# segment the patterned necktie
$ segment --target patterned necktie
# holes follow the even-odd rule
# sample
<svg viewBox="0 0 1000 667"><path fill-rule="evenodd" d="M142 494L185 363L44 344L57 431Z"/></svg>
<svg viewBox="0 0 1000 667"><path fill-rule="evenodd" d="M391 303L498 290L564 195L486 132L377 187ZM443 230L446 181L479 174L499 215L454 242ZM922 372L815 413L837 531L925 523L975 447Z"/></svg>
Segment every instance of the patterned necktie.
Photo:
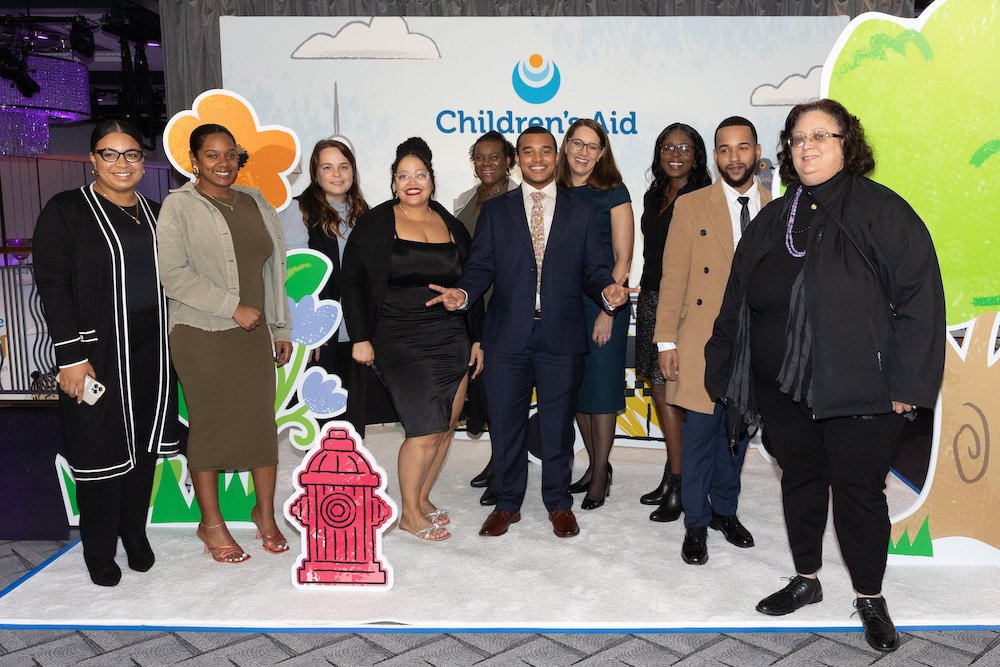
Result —
<svg viewBox="0 0 1000 667"><path fill-rule="evenodd" d="M545 244L544 229L544 217L542 201L545 195L543 192L537 191L530 194L534 202L531 211L529 225L533 248L536 261L537 271L537 275L536 292L540 293L540 288L541 274Z"/></svg>
<svg viewBox="0 0 1000 667"><path fill-rule="evenodd" d="M741 232L745 232L751 220L748 206L749 198L750 197L743 196L736 198L742 207L740 215L740 222Z"/></svg>

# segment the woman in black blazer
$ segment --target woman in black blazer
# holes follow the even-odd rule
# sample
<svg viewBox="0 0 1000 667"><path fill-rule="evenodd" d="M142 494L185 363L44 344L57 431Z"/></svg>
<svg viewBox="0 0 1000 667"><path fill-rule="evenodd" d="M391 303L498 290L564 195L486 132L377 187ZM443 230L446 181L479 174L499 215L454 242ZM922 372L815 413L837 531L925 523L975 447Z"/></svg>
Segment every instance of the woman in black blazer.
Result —
<svg viewBox="0 0 1000 667"><path fill-rule="evenodd" d="M392 170L394 199L377 206L360 219L347 243L342 270L344 311L355 361L372 367L389 393L406 434L399 453L398 468L402 508L399 527L422 539L438 541L450 538L448 512L435 506L428 497L446 456L465 395L469 368L475 377L482 370L482 356L478 342L482 307L479 303L469 317L425 304L437 294L429 289L428 284L451 286L459 279L472 242L463 224L431 198L435 188L430 149L422 139L412 138L400 144Z"/></svg>

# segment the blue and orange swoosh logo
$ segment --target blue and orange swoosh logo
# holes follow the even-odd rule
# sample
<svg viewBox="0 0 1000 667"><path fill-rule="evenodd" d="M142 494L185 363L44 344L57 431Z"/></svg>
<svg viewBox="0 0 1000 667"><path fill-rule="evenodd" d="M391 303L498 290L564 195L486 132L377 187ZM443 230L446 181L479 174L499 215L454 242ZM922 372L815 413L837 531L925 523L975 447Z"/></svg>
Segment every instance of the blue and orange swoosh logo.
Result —
<svg viewBox="0 0 1000 667"><path fill-rule="evenodd" d="M534 53L526 60L520 61L516 64L512 73L512 84L515 91L522 100L531 104L541 104L547 102L553 98L559 90L561 79L559 68L553 61L548 60L538 53Z"/></svg>

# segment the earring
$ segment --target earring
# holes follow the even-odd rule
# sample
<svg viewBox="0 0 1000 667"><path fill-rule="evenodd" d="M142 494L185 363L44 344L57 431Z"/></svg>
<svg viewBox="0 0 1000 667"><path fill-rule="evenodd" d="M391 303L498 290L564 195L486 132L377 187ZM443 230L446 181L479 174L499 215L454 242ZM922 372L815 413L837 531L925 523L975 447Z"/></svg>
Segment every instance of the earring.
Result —
<svg viewBox="0 0 1000 667"><path fill-rule="evenodd" d="M92 175L96 177L96 170L92 169L91 172Z"/></svg>
<svg viewBox="0 0 1000 667"><path fill-rule="evenodd" d="M193 173L195 177L199 177L199 167L195 164L192 168Z"/></svg>

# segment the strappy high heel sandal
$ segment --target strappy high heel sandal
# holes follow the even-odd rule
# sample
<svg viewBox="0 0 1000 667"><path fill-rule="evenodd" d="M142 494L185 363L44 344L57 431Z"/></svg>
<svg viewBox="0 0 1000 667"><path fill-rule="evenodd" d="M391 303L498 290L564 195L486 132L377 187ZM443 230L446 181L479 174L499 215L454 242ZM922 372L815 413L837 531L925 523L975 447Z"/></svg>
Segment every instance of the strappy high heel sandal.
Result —
<svg viewBox="0 0 1000 667"><path fill-rule="evenodd" d="M210 546L205 539L200 533L200 529L210 530L224 525L224 522L212 526L208 526L199 521L199 529L195 532L204 544L204 553L211 555L216 562L230 564L238 564L250 559L250 555L245 552L238 544L234 542L224 545L214 547Z"/></svg>
<svg viewBox="0 0 1000 667"><path fill-rule="evenodd" d="M280 554L288 551L290 548L285 537L279 533L276 535L264 535L258 525L255 539L262 539L262 545L265 551L274 554ZM257 526L254 516L254 512L251 510L251 518Z"/></svg>

